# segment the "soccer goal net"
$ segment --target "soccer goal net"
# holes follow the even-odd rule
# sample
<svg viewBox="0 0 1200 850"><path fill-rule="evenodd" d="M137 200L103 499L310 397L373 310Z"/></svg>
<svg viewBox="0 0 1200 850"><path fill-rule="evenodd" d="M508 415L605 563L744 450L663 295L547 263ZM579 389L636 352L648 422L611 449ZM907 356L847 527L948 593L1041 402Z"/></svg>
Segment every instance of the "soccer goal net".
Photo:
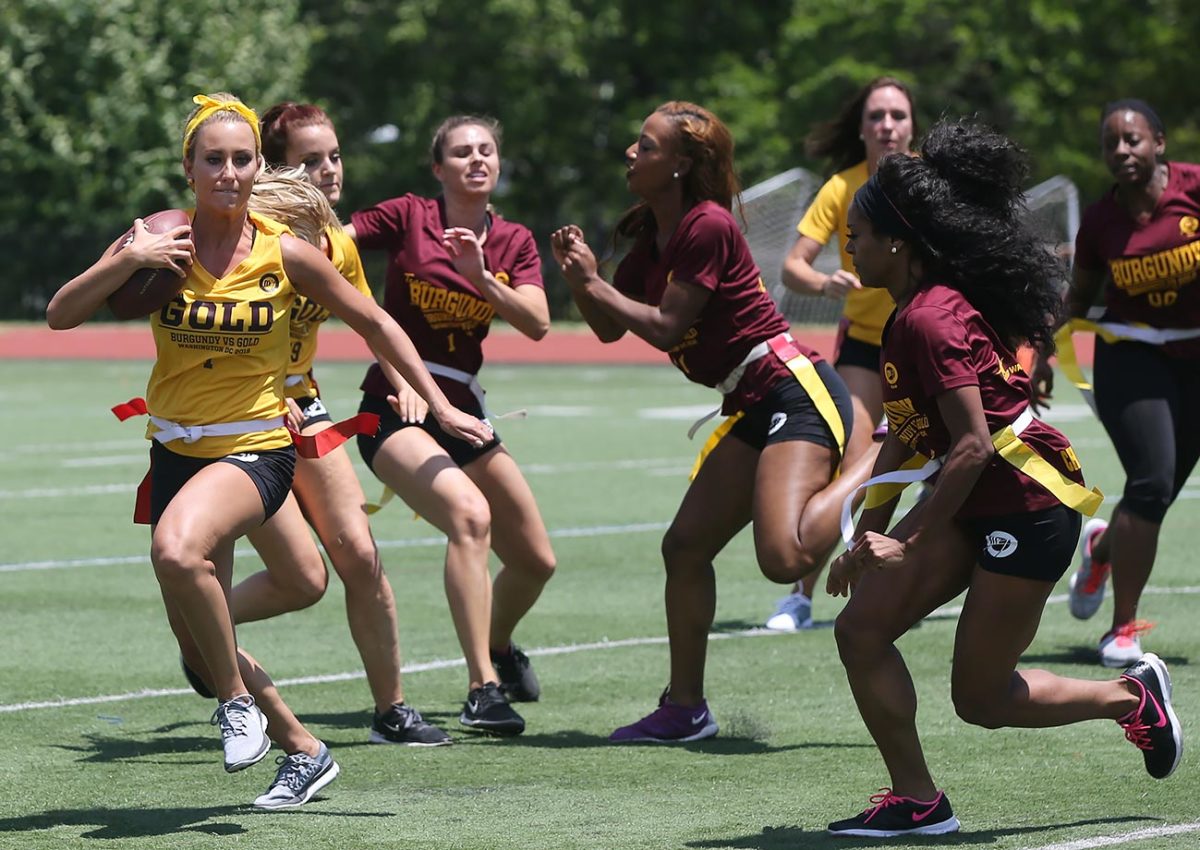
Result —
<svg viewBox="0 0 1200 850"><path fill-rule="evenodd" d="M842 305L837 301L794 293L782 284L780 272L785 258L797 238L796 227L823 181L819 176L798 166L745 189L742 195L745 234L752 254L763 276L767 289L789 322L803 324L834 324L840 316ZM1044 235L1048 245L1070 264L1073 257L1073 242L1079 223L1079 203L1077 187L1065 176L1056 176L1029 189L1026 195L1027 207L1036 231ZM814 267L827 274L836 270L840 262L836 238L824 247L814 262Z"/></svg>

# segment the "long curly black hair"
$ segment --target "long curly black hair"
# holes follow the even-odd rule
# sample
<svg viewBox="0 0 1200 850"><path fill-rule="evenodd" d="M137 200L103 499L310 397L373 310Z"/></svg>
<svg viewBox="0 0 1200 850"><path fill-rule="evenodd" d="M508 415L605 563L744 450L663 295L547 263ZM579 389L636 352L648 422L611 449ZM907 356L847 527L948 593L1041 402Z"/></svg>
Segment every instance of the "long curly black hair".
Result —
<svg viewBox="0 0 1200 850"><path fill-rule="evenodd" d="M937 122L923 139L919 158L895 153L881 159L877 174L881 187L916 234L884 233L907 239L922 262L923 283L941 283L958 289L1005 342L1014 347L1026 341L1046 352L1053 351L1053 332L1063 312L1062 287L1067 269L1029 224L1022 186L1030 171L1026 153L1007 137L983 125L965 120Z"/></svg>

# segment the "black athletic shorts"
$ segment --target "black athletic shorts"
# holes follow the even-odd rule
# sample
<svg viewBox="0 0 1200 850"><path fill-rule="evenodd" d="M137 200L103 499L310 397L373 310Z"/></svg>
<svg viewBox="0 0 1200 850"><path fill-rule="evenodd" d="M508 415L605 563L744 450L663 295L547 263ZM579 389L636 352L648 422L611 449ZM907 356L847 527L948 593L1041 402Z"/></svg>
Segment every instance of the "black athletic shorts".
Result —
<svg viewBox="0 0 1200 850"><path fill-rule="evenodd" d="M730 434L760 451L768 445L789 441L806 441L837 450L837 444L832 432L806 391L794 377L789 377L777 384L759 401L750 407L731 429ZM813 366L832 397L843 424L844 432L848 437L852 430L853 414L850 395L845 385L832 366L825 361L819 361Z"/></svg>
<svg viewBox="0 0 1200 850"><path fill-rule="evenodd" d="M294 399L303 414L301 428L320 422L333 422L332 418L320 398L312 396L305 396Z"/></svg>
<svg viewBox="0 0 1200 850"><path fill-rule="evenodd" d="M459 467L463 467L492 450L501 443L499 435L494 432L493 439L478 448L466 441L448 434L441 428L434 416L427 414L423 423L404 422L386 399L365 393L358 411L377 414L381 420L378 431L372 435L358 434L357 441L361 457L368 467L373 469L373 461L379 449L387 438L404 428L415 427L427 431ZM473 398L471 404L459 406L463 411L483 420L483 409Z"/></svg>
<svg viewBox="0 0 1200 850"><path fill-rule="evenodd" d="M835 363L835 367L853 366L869 370L874 373L878 373L880 368L880 361L881 347L846 336L841 341Z"/></svg>
<svg viewBox="0 0 1200 850"><path fill-rule="evenodd" d="M978 562L982 568L994 573L1042 581L1057 582L1071 565L1081 528L1081 514L1064 505L1058 505L1044 510L999 516L971 518L963 521L970 534L979 541Z"/></svg>
<svg viewBox="0 0 1200 850"><path fill-rule="evenodd" d="M150 522L156 524L171 501L187 481L203 468L213 463L229 463L245 471L258 489L263 504L266 520L279 510L291 490L296 454L293 446L253 453L240 453L218 458L197 458L176 453L157 441L153 441L150 450L151 465Z"/></svg>

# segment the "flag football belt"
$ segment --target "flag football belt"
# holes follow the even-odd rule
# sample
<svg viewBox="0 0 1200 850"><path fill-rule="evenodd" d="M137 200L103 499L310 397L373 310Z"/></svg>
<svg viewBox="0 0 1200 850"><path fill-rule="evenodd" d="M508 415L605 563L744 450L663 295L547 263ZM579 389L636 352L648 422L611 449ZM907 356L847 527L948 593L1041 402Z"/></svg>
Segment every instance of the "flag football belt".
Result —
<svg viewBox="0 0 1200 850"><path fill-rule="evenodd" d="M1091 332L1101 339L1110 344L1122 341L1134 341L1156 346L1161 346L1169 343L1200 338L1200 328L1180 329L1169 329L1155 328L1141 324L1128 324L1113 322L1097 322L1079 318L1069 320L1060 327L1055 336L1058 364L1068 379L1077 387L1092 410L1096 411L1093 387L1084 374L1078 362L1073 342L1073 334L1079 332Z"/></svg>
<svg viewBox="0 0 1200 850"><path fill-rule="evenodd" d="M1088 516L1093 516L1103 500L1103 495L1097 487L1090 489L1068 478L1019 438L1034 419L1032 411L1027 407L1012 423L992 434L992 444L1001 458L1039 484L1057 498L1062 504ZM852 518L854 497L862 490L867 490L863 509L879 507L895 499L910 483L927 480L943 466L944 456L931 459L915 453L896 470L872 477L860 485L844 499L841 511L842 538L847 546L854 540L854 524Z"/></svg>
<svg viewBox="0 0 1200 850"><path fill-rule="evenodd" d="M273 430L286 426L298 456L307 459L318 459L341 445L356 434L373 434L378 431L379 418L376 414L360 413L346 420L341 421L314 435L302 435L291 428L284 415L267 419L187 426L149 414L144 399L137 397L113 407L112 412L121 422L138 415L147 415L158 430L151 435L156 441L165 444L181 438L186 443L193 443L204 437L229 436ZM150 476L149 471L138 487L134 518L135 523L145 524L149 522L149 498Z"/></svg>
<svg viewBox="0 0 1200 850"><path fill-rule="evenodd" d="M741 362L716 388L725 396L734 391L749 365L770 353L775 355L791 372L806 393L831 432L836 443L839 459L844 455L846 435L843 421L832 396L809 358L801 353L790 333L785 332L755 345ZM712 433L701 449L689 475L689 480L694 480L706 458L743 415L745 411L739 411L724 420ZM693 438L700 426L720 412L718 408L703 417L692 425L688 432L689 439Z"/></svg>

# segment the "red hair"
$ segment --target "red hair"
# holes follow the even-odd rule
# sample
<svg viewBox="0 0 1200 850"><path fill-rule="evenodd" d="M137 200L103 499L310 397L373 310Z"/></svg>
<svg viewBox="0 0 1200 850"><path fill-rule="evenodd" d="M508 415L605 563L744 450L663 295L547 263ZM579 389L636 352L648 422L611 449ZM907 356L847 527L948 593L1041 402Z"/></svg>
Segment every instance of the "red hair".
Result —
<svg viewBox="0 0 1200 850"><path fill-rule="evenodd" d="M333 123L327 114L319 106L286 101L270 107L263 115L260 122L262 142L262 153L268 164L274 167L283 167L287 165L286 154L289 135L292 129L310 126L327 126L333 129Z"/></svg>

